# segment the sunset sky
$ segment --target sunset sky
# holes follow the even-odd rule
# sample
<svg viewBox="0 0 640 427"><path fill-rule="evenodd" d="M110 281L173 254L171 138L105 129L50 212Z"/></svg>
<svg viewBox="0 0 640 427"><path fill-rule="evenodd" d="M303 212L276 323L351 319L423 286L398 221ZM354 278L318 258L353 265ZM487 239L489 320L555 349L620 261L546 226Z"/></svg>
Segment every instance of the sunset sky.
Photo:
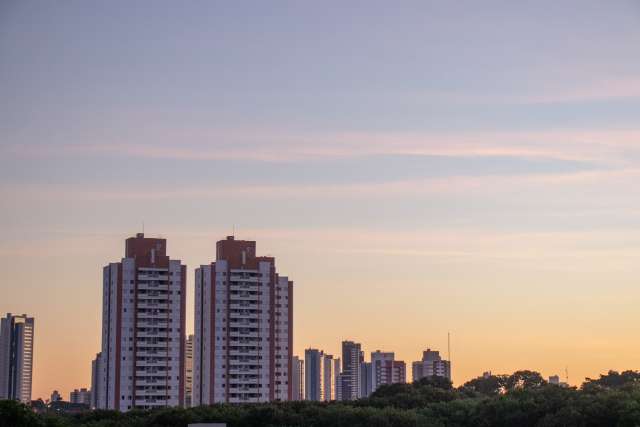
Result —
<svg viewBox="0 0 640 427"><path fill-rule="evenodd" d="M487 371L506 373L525 368L568 377L573 385L611 369L640 369L640 3L634 0L595 1L317 2L284 1L102 2L44 2L9 0L0 3L0 312L26 313L35 317L34 398L90 385L90 362L100 348L101 267L124 256L124 239L144 229L147 236L167 237L169 255L188 264L188 331L193 332L193 269L215 258L215 242L234 231L237 239L257 240L259 254L275 256L278 270L295 281L294 354L312 346L338 355L343 338L361 342L365 351L387 350L410 364L428 347L447 353L447 331L451 331L453 379L456 386Z"/></svg>

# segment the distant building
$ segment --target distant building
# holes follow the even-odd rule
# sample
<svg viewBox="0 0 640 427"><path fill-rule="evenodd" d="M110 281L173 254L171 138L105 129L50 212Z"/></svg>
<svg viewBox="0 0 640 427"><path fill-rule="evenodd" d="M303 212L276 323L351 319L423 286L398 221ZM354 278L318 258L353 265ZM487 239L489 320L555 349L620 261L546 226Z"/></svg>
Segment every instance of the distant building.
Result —
<svg viewBox="0 0 640 427"><path fill-rule="evenodd" d="M101 361L101 353L97 353L96 358L92 361L91 372L91 397L90 408L95 410L98 406L99 396L98 392L100 388L98 385L98 381L103 374L103 367Z"/></svg>
<svg viewBox="0 0 640 427"><path fill-rule="evenodd" d="M50 398L50 403L61 401L62 401L62 397L60 393L56 390L54 390L51 395Z"/></svg>
<svg viewBox="0 0 640 427"><path fill-rule="evenodd" d="M217 241L215 262L200 266L195 273L195 329L193 381L193 404L197 406L222 402L231 403L265 402L290 400L292 394L291 365L293 346L293 282L277 273L275 258L256 255L256 241L235 240L234 236L228 236L225 240Z"/></svg>
<svg viewBox="0 0 640 427"><path fill-rule="evenodd" d="M333 379L332 394L333 392L332 400L341 400L341 377L342 367L340 358L333 358L333 369L332 369Z"/></svg>
<svg viewBox="0 0 640 427"><path fill-rule="evenodd" d="M360 386L361 388L360 380L361 370L360 366L363 361L363 355L360 343L356 343L352 341L342 341L342 364L341 387L341 396L342 400L355 400L359 398L361 394Z"/></svg>
<svg viewBox="0 0 640 427"><path fill-rule="evenodd" d="M0 399L7 399L18 400L26 404L31 403L33 362L34 334L34 318L26 315L13 315L9 312L6 317L1 319L0 324Z"/></svg>
<svg viewBox="0 0 640 427"><path fill-rule="evenodd" d="M548 380L549 384L556 385L562 387L569 387L569 384L565 382L560 381L560 377L557 375L551 375Z"/></svg>
<svg viewBox="0 0 640 427"><path fill-rule="evenodd" d="M291 377L292 384L292 400L296 401L305 400L305 379L304 360L302 360L297 356L292 356L292 379Z"/></svg>
<svg viewBox="0 0 640 427"><path fill-rule="evenodd" d="M339 381L341 368L339 358L333 358L333 356L325 354L323 358L322 387L323 388L322 395L322 400L329 401L337 400L336 393L336 388L341 388L336 384Z"/></svg>
<svg viewBox="0 0 640 427"><path fill-rule="evenodd" d="M402 361L395 361L395 356L393 352L381 352L379 350L371 353L371 392L376 391L378 387L385 384L404 383L406 382L406 364Z"/></svg>
<svg viewBox="0 0 640 427"><path fill-rule="evenodd" d="M323 384L324 382L324 351L310 348L305 350L304 370L305 380L305 400L314 401L324 401L324 393L325 389Z"/></svg>
<svg viewBox="0 0 640 427"><path fill-rule="evenodd" d="M412 366L413 381L417 381L423 378L435 376L447 378L447 379L451 380L451 369L450 362L441 358L438 351L434 351L427 349L423 354L422 360L414 362Z"/></svg>
<svg viewBox="0 0 640 427"><path fill-rule="evenodd" d="M365 398L369 397L372 393L372 363L362 361L360 367L360 398Z"/></svg>
<svg viewBox="0 0 640 427"><path fill-rule="evenodd" d="M82 404L87 405L89 408L91 404L91 391L84 388L79 389L75 389L70 393L69 402L76 404Z"/></svg>
<svg viewBox="0 0 640 427"><path fill-rule="evenodd" d="M188 336L185 345L185 407L192 407L192 396L193 374L193 356L194 334Z"/></svg>
<svg viewBox="0 0 640 427"><path fill-rule="evenodd" d="M134 237L126 239L124 257L118 262L111 263L103 268L102 346L97 394L97 408L124 411L136 408L143 409L178 406L184 405L184 357L186 309L186 266L179 261L168 257L166 238L146 238L142 232Z"/></svg>

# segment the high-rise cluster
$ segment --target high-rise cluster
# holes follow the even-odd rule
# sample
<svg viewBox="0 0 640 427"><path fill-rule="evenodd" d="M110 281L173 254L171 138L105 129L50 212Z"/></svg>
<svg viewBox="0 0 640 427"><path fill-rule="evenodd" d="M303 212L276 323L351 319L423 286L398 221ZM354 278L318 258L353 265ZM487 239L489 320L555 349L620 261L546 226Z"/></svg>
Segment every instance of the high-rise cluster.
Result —
<svg viewBox="0 0 640 427"><path fill-rule="evenodd" d="M276 272L275 258L256 256L256 242L237 240L231 236L217 243L215 261L197 268L195 272L195 335L185 339L186 265L167 256L166 239L148 238L141 233L126 240L124 258L119 262L109 264L103 271L102 348L92 363L91 407L125 411L136 408L144 409L169 406L187 406L217 403L262 402L293 399L292 342L293 283Z"/></svg>
<svg viewBox="0 0 640 427"><path fill-rule="evenodd" d="M404 361L396 360L394 352L383 352L379 350L370 353L370 361L365 361L364 353L361 349L361 344L351 341L342 341L342 358L334 358L321 350L312 348L305 350L305 357L304 362L293 356L298 366L293 370L297 376L301 376L293 400L310 400L319 401L342 400L352 400L368 397L382 385L406 382L406 365ZM450 380L450 362L441 359L438 352L427 350L423 356L423 361L414 362L414 381L429 376L437 376L446 378Z"/></svg>
<svg viewBox="0 0 640 427"><path fill-rule="evenodd" d="M367 362L361 344L353 341L342 341L340 358L315 348L305 349L304 360L293 355L293 282L277 272L275 258L268 256L257 256L256 241L236 240L233 235L217 242L215 260L195 269L195 296L194 335L185 338L187 268L181 261L168 257L166 239L146 237L140 233L126 240L123 259L104 266L102 285L102 346L92 363L90 390L82 388L71 392L70 401L100 409L127 410L175 406L194 406L221 403L251 403L292 400L332 401L337 400L353 400L369 396L383 385L407 382L405 361L396 360L393 352L374 351ZM34 321L32 317L8 314L0 323L0 397L30 402L33 364ZM441 358L439 352L426 349L421 360L412 363L412 380L435 376L451 379L451 363Z"/></svg>

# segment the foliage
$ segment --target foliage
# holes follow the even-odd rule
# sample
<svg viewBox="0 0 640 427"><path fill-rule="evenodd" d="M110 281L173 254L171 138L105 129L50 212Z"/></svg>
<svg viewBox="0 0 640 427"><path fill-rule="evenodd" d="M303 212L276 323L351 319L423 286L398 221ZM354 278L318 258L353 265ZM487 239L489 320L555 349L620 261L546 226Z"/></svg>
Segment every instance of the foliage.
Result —
<svg viewBox="0 0 640 427"><path fill-rule="evenodd" d="M278 426L345 427L371 426L376 427L468 427L505 426L544 427L565 426L640 426L640 373L629 371L618 373L613 371L595 380L589 379L578 389L547 384L537 372L519 371L511 375L491 376L470 381L455 390L448 381L437 378L429 378L410 384L397 384L380 387L370 398L351 402L288 402L247 405L227 405L223 404L185 409L169 408L151 411L136 410L125 413L110 411L94 411L73 415L42 415L33 413L28 407L13 401L0 401L0 427L19 427L26 426L49 427L186 427L189 423L206 422L224 422L230 427L274 427Z"/></svg>

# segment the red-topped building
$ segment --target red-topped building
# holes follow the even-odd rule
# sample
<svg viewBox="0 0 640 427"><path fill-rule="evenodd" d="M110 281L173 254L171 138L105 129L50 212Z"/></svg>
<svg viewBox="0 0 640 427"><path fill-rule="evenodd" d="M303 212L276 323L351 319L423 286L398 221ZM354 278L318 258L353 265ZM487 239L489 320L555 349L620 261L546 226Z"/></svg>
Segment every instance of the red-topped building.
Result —
<svg viewBox="0 0 640 427"><path fill-rule="evenodd" d="M192 401L194 406L222 402L238 403L243 402L263 402L277 400L290 400L293 394L292 385L293 282L276 273L275 258L256 256L256 241L235 240L232 235L216 243L216 260L208 265L203 265L195 271L195 332Z"/></svg>
<svg viewBox="0 0 640 427"><path fill-rule="evenodd" d="M184 405L184 377L186 280L186 266L179 260L172 260L166 253L166 239L147 238L140 232L134 237L128 238L125 245L125 255L120 262L111 263L103 268L102 350L95 362L95 404L97 408L125 411L135 408L151 408Z"/></svg>

